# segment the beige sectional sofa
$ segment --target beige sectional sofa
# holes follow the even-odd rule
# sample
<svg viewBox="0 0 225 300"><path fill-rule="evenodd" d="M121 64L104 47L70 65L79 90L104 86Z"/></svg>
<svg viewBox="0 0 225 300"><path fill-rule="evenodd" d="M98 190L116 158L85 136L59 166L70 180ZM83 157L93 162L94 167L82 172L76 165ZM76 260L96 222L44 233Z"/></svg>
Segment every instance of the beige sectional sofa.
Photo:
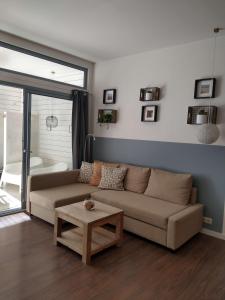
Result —
<svg viewBox="0 0 225 300"><path fill-rule="evenodd" d="M94 199L119 208L124 209L124 228L129 231L174 250L178 248L201 230L202 226L203 210L203 205L196 202L196 189L191 187L190 200L185 204L163 200L158 198L149 196L143 193L130 191L127 189L123 191L107 190L99 190L98 187L78 182L79 170L68 171L49 174L30 176L29 181L27 210L32 214L52 224L54 223L54 208L66 205L84 200L89 194ZM135 189L135 182L130 187L131 190ZM125 187L129 188L129 184L126 182Z"/></svg>

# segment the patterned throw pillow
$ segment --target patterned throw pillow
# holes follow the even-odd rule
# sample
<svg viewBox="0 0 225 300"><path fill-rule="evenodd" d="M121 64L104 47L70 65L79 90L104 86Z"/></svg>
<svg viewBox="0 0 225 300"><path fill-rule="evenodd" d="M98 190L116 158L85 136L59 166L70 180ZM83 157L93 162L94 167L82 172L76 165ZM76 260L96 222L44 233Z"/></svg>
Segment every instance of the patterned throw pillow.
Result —
<svg viewBox="0 0 225 300"><path fill-rule="evenodd" d="M100 183L98 187L102 189L120 190L124 190L124 186L123 184L124 178L126 174L127 169L125 168L117 168L102 166L102 175Z"/></svg>
<svg viewBox="0 0 225 300"><path fill-rule="evenodd" d="M116 168L119 167L119 164L114 163L110 163L99 161L94 161L93 166L93 174L90 180L90 184L94 186L98 186L100 183L101 178L102 174L101 173L102 167L103 165L108 167L112 167Z"/></svg>
<svg viewBox="0 0 225 300"><path fill-rule="evenodd" d="M83 161L80 169L80 173L78 178L78 182L83 183L89 183L93 173L93 164L91 163L85 162Z"/></svg>

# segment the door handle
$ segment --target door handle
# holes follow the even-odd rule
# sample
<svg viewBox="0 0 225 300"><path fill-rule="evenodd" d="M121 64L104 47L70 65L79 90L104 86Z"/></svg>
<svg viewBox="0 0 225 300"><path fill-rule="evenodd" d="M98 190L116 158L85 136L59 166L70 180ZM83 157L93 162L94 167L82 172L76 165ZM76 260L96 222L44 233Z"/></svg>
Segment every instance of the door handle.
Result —
<svg viewBox="0 0 225 300"><path fill-rule="evenodd" d="M24 148L23 153L27 153L28 151L25 149ZM34 153L31 151L29 151L29 153Z"/></svg>

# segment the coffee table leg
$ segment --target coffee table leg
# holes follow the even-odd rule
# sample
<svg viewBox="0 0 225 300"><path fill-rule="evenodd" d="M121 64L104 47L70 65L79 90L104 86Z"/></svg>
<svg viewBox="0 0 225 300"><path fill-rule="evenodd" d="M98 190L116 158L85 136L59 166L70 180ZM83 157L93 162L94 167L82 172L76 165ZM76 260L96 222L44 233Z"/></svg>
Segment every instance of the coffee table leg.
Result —
<svg viewBox="0 0 225 300"><path fill-rule="evenodd" d="M83 263L88 264L90 264L91 258L91 247L92 233L92 229L90 224L85 224L83 230L84 230L83 235L83 252L82 259Z"/></svg>
<svg viewBox="0 0 225 300"><path fill-rule="evenodd" d="M55 219L54 230L54 244L57 245L57 237L61 236L62 228L62 219L60 218L56 215Z"/></svg>
<svg viewBox="0 0 225 300"><path fill-rule="evenodd" d="M121 241L122 243L123 237L123 213L122 213L118 215L116 223L116 233L115 231L116 238L118 241L117 245L120 246Z"/></svg>

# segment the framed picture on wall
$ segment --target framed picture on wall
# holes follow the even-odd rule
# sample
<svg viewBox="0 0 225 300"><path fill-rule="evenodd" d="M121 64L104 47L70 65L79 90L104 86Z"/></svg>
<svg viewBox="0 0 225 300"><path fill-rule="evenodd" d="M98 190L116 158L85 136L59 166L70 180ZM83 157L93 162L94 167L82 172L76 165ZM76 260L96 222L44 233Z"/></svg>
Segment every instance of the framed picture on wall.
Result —
<svg viewBox="0 0 225 300"><path fill-rule="evenodd" d="M205 79L200 79L195 81L195 86L194 97L195 99L199 99L214 98L215 96L215 91L216 79L214 78L209 78Z"/></svg>
<svg viewBox="0 0 225 300"><path fill-rule="evenodd" d="M103 91L103 104L114 104L116 101L116 89L107 89Z"/></svg>
<svg viewBox="0 0 225 300"><path fill-rule="evenodd" d="M157 116L158 106L156 105L151 105L147 106L142 106L142 114L141 121L144 122L156 122L157 120Z"/></svg>

